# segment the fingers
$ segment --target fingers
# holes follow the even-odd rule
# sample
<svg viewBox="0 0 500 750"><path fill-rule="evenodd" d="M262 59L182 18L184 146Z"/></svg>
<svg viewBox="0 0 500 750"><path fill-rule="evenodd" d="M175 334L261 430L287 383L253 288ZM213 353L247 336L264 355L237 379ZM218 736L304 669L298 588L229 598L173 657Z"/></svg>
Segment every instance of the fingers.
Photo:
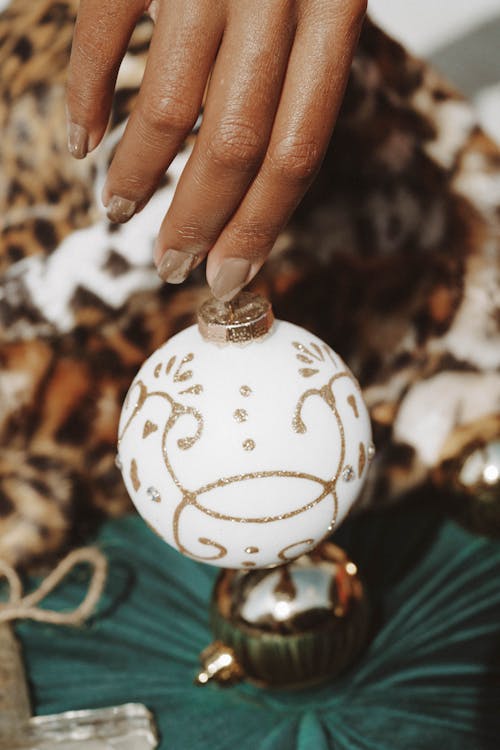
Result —
<svg viewBox="0 0 500 750"><path fill-rule="evenodd" d="M201 128L195 146L178 184L174 198L159 233L155 253L159 273L164 280L175 283L182 282L193 266L207 254L241 201L265 154L282 86L294 33L294 19L290 17L290 2L275 0L264 3L259 0L246 0L242 3L231 3L224 36L212 74ZM241 268L234 264L233 273L242 274Z"/></svg>
<svg viewBox="0 0 500 750"><path fill-rule="evenodd" d="M154 31L143 80L137 101L111 165L103 192L103 201L108 209L108 217L114 221L125 221L146 203L198 117L206 83L216 55L223 29L221 3L213 0L173 0L159 4Z"/></svg>
<svg viewBox="0 0 500 750"><path fill-rule="evenodd" d="M98 144L103 135L107 125L117 73L136 22L144 10L145 0L82 0L80 6L76 23L67 80L66 97L68 117L68 148L74 157L82 158Z"/></svg>
<svg viewBox="0 0 500 750"><path fill-rule="evenodd" d="M281 98L265 159L247 194L209 254L207 264L207 279L215 296L224 301L230 300L257 272L270 252L279 233L311 183L321 164L331 135L344 90L362 18L362 3L358 3L361 10L351 15L320 12L299 18L297 33L290 58Z"/></svg>
<svg viewBox="0 0 500 750"><path fill-rule="evenodd" d="M216 297L228 301L255 275L270 251L278 235L312 181L323 159L338 111L366 4L363 0L255 0L234 3L216 0L82 0L76 28L67 86L70 151L80 158L97 145L106 128L118 69L137 19L148 8L156 23L139 96L113 160L103 192L110 220L125 221L146 203L198 117L207 81L211 77L201 130L159 234L155 257L161 277L178 284L208 252L207 278Z"/></svg>

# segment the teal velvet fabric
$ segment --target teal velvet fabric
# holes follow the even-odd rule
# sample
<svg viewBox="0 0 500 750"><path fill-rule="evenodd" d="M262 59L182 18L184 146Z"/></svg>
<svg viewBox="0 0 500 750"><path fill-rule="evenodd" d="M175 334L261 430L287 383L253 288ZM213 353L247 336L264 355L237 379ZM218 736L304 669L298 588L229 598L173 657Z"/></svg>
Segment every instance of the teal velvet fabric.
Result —
<svg viewBox="0 0 500 750"><path fill-rule="evenodd" d="M140 519L134 516L104 524L96 540L110 560L109 581L97 614L87 626L77 629L24 622L16 627L23 644L37 714L139 701L154 710L164 750L294 750L415 750L446 747L455 750L498 749L500 741L500 543L473 536L451 521L444 520L422 501L394 509L366 514L344 524L333 540L343 545L357 562L369 591L373 609L372 640L360 660L340 678L316 688L293 692L264 690L245 683L227 689L214 685L195 687L192 681L198 665L197 655L211 640L207 624L207 608L216 569L185 559L152 534ZM82 597L89 574L82 568L47 599L46 606L69 609Z"/></svg>

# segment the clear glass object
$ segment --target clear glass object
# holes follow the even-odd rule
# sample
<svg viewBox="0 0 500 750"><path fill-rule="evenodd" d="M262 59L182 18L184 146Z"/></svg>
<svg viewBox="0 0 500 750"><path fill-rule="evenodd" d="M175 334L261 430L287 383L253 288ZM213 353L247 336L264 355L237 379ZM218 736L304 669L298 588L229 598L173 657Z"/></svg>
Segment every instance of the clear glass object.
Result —
<svg viewBox="0 0 500 750"><path fill-rule="evenodd" d="M158 742L152 715L144 705L133 703L99 709L75 710L44 716L31 716L28 690L20 648L10 625L0 623L0 750L95 750L152 750L157 747Z"/></svg>

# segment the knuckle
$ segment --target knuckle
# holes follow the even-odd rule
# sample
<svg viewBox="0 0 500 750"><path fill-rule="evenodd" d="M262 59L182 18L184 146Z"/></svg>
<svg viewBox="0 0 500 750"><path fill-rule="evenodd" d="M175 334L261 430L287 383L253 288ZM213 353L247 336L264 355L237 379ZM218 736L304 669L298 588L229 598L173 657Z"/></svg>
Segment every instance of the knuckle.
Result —
<svg viewBox="0 0 500 750"><path fill-rule="evenodd" d="M74 47L74 53L78 59L79 66L84 66L89 70L101 71L106 71L112 68L116 65L114 45L110 44L108 40L102 38L102 33L99 28L88 23L83 26L78 25L73 45Z"/></svg>
<svg viewBox="0 0 500 750"><path fill-rule="evenodd" d="M216 166L245 171L252 171L256 169L264 157L265 149L265 144L261 135L255 127L242 120L232 118L221 121L210 139L207 150L207 156Z"/></svg>
<svg viewBox="0 0 500 750"><path fill-rule="evenodd" d="M201 223L192 218L188 221L173 221L171 227L173 231L182 243L188 244L192 247L194 247L200 252L207 249L207 248L211 243L211 239L208 235L206 227Z"/></svg>
<svg viewBox="0 0 500 750"><path fill-rule="evenodd" d="M246 222L235 223L228 231L230 243L237 247L240 254L251 262L263 260L269 252L282 226L275 226L271 223L263 223L256 221L246 221Z"/></svg>
<svg viewBox="0 0 500 750"><path fill-rule="evenodd" d="M350 0L347 2L344 0L323 0L313 5L309 10L310 18L321 27L327 30L340 27L349 29L358 27L365 17L367 10L368 0Z"/></svg>
<svg viewBox="0 0 500 750"><path fill-rule="evenodd" d="M147 104L142 106L141 113L141 118L145 126L152 131L162 133L166 131L173 131L181 133L188 133L192 128L198 115L197 109L189 99L179 95L168 94L163 96L157 95L148 96Z"/></svg>
<svg viewBox="0 0 500 750"><path fill-rule="evenodd" d="M108 185L111 191L119 195L124 195L131 199L139 200L143 200L146 192L150 187L142 174L134 174L131 169L124 170L121 164L118 168L114 167L109 173L108 180Z"/></svg>
<svg viewBox="0 0 500 750"><path fill-rule="evenodd" d="M315 175L321 163L322 152L318 144L312 140L301 140L294 137L288 137L279 142L272 150L268 156L271 168L281 176L293 181L306 182L312 179Z"/></svg>

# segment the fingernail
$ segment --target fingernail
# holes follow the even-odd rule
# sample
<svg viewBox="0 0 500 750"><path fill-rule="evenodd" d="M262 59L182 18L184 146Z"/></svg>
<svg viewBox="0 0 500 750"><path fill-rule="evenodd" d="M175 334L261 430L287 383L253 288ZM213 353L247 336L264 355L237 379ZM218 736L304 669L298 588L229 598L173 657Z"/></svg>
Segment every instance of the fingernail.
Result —
<svg viewBox="0 0 500 750"><path fill-rule="evenodd" d="M110 200L107 207L107 217L112 222L119 223L123 223L129 220L134 214L138 204L135 202L117 195L113 195Z"/></svg>
<svg viewBox="0 0 500 750"><path fill-rule="evenodd" d="M88 149L88 134L85 128L70 121L68 123L68 149L73 158L82 159L87 155Z"/></svg>
<svg viewBox="0 0 500 750"><path fill-rule="evenodd" d="M212 294L220 300L226 302L233 298L242 288L247 280L251 266L250 262L243 258L226 258L222 263L211 286Z"/></svg>
<svg viewBox="0 0 500 750"><path fill-rule="evenodd" d="M151 0L148 7L146 12L149 14L154 23L156 24L159 11L159 4L158 0Z"/></svg>
<svg viewBox="0 0 500 750"><path fill-rule="evenodd" d="M163 281L174 284L180 284L186 279L193 267L198 257L194 254L179 250L173 249L168 249L159 261L157 265L157 270L159 275Z"/></svg>
<svg viewBox="0 0 500 750"><path fill-rule="evenodd" d="M160 243L159 236L157 236L154 241L153 248L153 258L155 266L158 267L163 256L164 252L162 243Z"/></svg>

